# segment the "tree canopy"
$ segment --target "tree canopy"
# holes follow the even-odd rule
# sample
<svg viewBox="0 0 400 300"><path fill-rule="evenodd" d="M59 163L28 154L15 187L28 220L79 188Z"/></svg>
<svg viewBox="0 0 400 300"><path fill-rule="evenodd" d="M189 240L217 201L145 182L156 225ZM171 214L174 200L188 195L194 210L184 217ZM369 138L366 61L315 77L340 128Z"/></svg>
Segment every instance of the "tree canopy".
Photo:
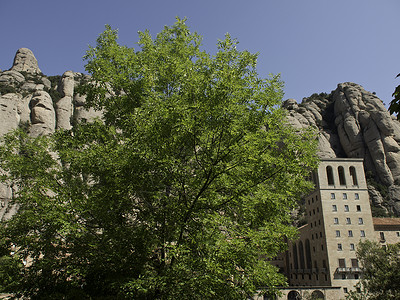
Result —
<svg viewBox="0 0 400 300"><path fill-rule="evenodd" d="M358 288L358 292L352 291L347 299L362 299L381 300L400 299L400 259L399 255L400 249L400 243L387 245L383 247L377 242L366 240L358 244L357 252L357 256L362 266L363 276Z"/></svg>
<svg viewBox="0 0 400 300"><path fill-rule="evenodd" d="M190 31L184 20L178 19L174 26L164 28L154 39L148 31L139 33L139 51L117 43L117 31L108 26L86 53L86 69L93 78L84 88L88 106L103 111L104 119L76 124L71 130L58 131L52 135L34 139L19 131L5 137L0 152L4 180L14 187L14 200L19 206L19 212L0 226L3 248L10 252L14 263L9 269L18 270L12 290L33 297L64 298L203 299L245 299L264 287L266 292L274 294L277 286L285 285L285 278L267 261L285 249L285 238L293 238L297 232L291 224L290 214L300 196L311 188L311 183L305 179L317 165L315 136L313 132L296 130L287 124L284 110L280 107L283 93L279 75L261 79L256 72L257 55L238 50L237 42L228 35L218 42L216 55L211 55L201 50L201 36Z"/></svg>
<svg viewBox="0 0 400 300"><path fill-rule="evenodd" d="M400 116L400 85L398 85L392 95L394 98L390 103L389 110L391 114L396 113L397 113L397 117L399 120ZM395 77L400 77L400 73Z"/></svg>

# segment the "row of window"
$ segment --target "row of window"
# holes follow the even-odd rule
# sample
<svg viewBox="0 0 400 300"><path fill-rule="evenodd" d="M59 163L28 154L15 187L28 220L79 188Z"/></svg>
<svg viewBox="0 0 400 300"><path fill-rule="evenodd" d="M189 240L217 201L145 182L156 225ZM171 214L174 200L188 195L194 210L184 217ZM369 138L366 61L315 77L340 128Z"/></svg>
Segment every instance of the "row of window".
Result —
<svg viewBox="0 0 400 300"><path fill-rule="evenodd" d="M342 193L342 198L343 200L347 200L348 198L348 197L347 193ZM359 193L355 193L354 195L354 199L357 200L359 200ZM331 198L332 200L336 199L336 195L335 193L331 193Z"/></svg>
<svg viewBox="0 0 400 300"><path fill-rule="evenodd" d="M337 246L337 250L339 251L343 251L343 247L342 243L338 243ZM349 245L349 250L351 251L355 251L355 244L351 243Z"/></svg>
<svg viewBox="0 0 400 300"><path fill-rule="evenodd" d="M336 237L341 237L341 232L340 230L336 230ZM352 230L348 230L348 237L353 237L353 232ZM365 237L365 232L364 230L360 230L360 237Z"/></svg>
<svg viewBox="0 0 400 300"><path fill-rule="evenodd" d="M339 184L342 185L346 185L346 178L344 168L341 166L339 166L337 170L339 179ZM333 173L333 169L331 166L327 166L326 168L327 180L329 185L335 185ZM349 166L349 173L352 179L352 184L355 186L359 185L358 184L357 178L356 171L355 167L351 166L350 168Z"/></svg>
<svg viewBox="0 0 400 300"><path fill-rule="evenodd" d="M333 223L336 225L340 224L339 223L339 218L335 217L333 220ZM363 222L363 218L359 217L361 218L358 218L358 224L360 225L364 224ZM351 222L351 218L347 217L346 220L346 224L352 224Z"/></svg>
<svg viewBox="0 0 400 300"><path fill-rule="evenodd" d="M349 206L350 205L344 205L344 212L348 212L350 211ZM332 205L332 210L333 212L337 212L338 208L337 209L337 205ZM357 212L361 212L361 207L360 205L356 205L356 210Z"/></svg>

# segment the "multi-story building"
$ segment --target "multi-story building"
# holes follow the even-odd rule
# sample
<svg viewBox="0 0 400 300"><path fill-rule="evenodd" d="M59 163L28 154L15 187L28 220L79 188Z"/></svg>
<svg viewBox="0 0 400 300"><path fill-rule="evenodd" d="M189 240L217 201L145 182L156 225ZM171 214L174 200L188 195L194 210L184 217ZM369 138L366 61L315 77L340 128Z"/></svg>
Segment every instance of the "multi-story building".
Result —
<svg viewBox="0 0 400 300"><path fill-rule="evenodd" d="M288 243L288 251L277 260L279 268L288 276L289 287L282 289L283 295L277 299L301 299L308 295L315 299L344 299L347 292L354 289L362 274L356 255L357 244L361 241L367 239L379 241L383 244L400 242L400 219L378 218L372 218L369 197L362 159L348 158L323 159L319 167L312 175L315 185L315 189L305 200L306 217L307 223L299 228L299 239Z"/></svg>

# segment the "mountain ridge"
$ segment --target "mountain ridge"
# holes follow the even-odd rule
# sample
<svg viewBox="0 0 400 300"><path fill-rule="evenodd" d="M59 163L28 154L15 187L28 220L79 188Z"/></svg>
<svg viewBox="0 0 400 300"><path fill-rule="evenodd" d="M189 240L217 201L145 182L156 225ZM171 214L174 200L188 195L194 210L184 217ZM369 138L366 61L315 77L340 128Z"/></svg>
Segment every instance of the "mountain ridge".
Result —
<svg viewBox="0 0 400 300"><path fill-rule="evenodd" d="M368 188L374 216L400 216L400 124L395 117L390 115L383 103L377 96L355 83L347 82L338 84L336 89L329 93L314 94L305 98L299 103L293 99L285 100L282 105L288 112L288 122L296 128L314 127L317 132L319 144L318 155L322 158L363 158L368 184ZM101 111L87 110L83 107L86 100L84 96L77 93L77 88L86 80L90 80L90 76L80 73L68 71L56 76L46 76L42 74L32 50L21 48L16 53L13 65L9 70L0 71L0 136L23 125L33 137L51 133L58 129L70 129L76 122L89 121L101 116ZM0 219L6 218L15 213L16 208L7 204L12 196L12 189L0 183Z"/></svg>

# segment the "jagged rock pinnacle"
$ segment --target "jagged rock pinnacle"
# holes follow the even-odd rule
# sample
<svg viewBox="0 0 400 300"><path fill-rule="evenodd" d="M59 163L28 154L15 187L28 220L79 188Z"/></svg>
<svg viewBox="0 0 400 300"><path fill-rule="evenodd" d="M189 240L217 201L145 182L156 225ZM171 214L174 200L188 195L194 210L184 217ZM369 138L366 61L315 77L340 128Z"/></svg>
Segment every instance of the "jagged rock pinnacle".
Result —
<svg viewBox="0 0 400 300"><path fill-rule="evenodd" d="M41 73L41 70L39 69L37 60L31 50L26 48L20 48L16 53L13 64L11 70L20 72L23 71L34 74L37 73Z"/></svg>

